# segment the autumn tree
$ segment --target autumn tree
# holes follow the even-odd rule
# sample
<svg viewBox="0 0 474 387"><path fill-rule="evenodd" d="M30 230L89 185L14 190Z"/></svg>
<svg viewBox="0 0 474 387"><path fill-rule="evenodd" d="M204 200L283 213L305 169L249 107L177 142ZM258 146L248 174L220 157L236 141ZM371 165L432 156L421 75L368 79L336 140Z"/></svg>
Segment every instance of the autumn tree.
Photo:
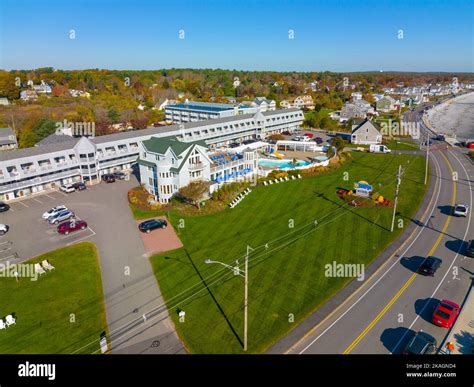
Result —
<svg viewBox="0 0 474 387"><path fill-rule="evenodd" d="M205 198L205 194L209 192L209 187L207 183L203 181L195 181L184 187L179 190L179 194L186 200L190 202L195 205L199 210L201 201Z"/></svg>

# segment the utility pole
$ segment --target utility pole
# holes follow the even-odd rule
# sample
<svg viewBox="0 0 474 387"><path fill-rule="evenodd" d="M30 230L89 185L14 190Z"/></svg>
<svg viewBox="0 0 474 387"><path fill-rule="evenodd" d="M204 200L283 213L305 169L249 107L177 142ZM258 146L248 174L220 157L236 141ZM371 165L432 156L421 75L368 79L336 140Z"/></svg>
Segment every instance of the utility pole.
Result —
<svg viewBox="0 0 474 387"><path fill-rule="evenodd" d="M251 247L247 245L247 250L245 258L244 277L245 275L244 282L245 286L244 295L244 351L247 351L248 345L248 290L248 263L249 255L251 248Z"/></svg>
<svg viewBox="0 0 474 387"><path fill-rule="evenodd" d="M398 200L399 188L401 181L402 172L402 168L400 164L397 176L397 184L394 202L394 206L392 220L391 228L391 232L393 232L394 228L396 211Z"/></svg>
<svg viewBox="0 0 474 387"><path fill-rule="evenodd" d="M426 131L427 136L426 149L425 173L424 182L425 186L427 183L427 179L428 171L429 159L430 141L429 133L430 132Z"/></svg>

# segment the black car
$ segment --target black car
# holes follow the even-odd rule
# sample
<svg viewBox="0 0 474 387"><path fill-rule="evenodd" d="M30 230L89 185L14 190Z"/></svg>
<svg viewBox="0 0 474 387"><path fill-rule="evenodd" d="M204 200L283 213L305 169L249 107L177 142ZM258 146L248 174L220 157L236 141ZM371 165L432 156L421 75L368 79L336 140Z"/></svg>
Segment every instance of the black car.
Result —
<svg viewBox="0 0 474 387"><path fill-rule="evenodd" d="M122 172L118 171L119 172L115 172L111 175L113 175L115 179L120 180L125 180L126 176L126 174Z"/></svg>
<svg viewBox="0 0 474 387"><path fill-rule="evenodd" d="M103 181L107 183L111 183L115 182L115 178L113 174L106 174L102 176L102 181Z"/></svg>
<svg viewBox="0 0 474 387"><path fill-rule="evenodd" d="M322 144L323 143L323 139L321 137L317 137L313 140L318 144Z"/></svg>
<svg viewBox="0 0 474 387"><path fill-rule="evenodd" d="M471 240L467 245L465 253L465 257L466 256L473 258L474 258L474 240Z"/></svg>
<svg viewBox="0 0 474 387"><path fill-rule="evenodd" d="M82 182L75 182L77 183L73 183L72 185L75 189L75 190L79 191L84 190L86 189L86 185Z"/></svg>
<svg viewBox="0 0 474 387"><path fill-rule="evenodd" d="M441 265L442 260L438 258L432 257L427 257L423 262L418 269L418 272L421 274L430 276L434 276L434 275L437 270Z"/></svg>
<svg viewBox="0 0 474 387"><path fill-rule="evenodd" d="M162 219L152 219L143 222L139 224L139 230L142 232L150 233L152 230L160 228L166 228L167 226L167 221Z"/></svg>
<svg viewBox="0 0 474 387"><path fill-rule="evenodd" d="M11 207L7 204L3 202L0 202L0 212L5 212L9 210L10 208Z"/></svg>
<svg viewBox="0 0 474 387"><path fill-rule="evenodd" d="M413 355L433 354L437 351L437 342L435 338L428 334L422 331L415 334L411 339L405 348L403 354Z"/></svg>

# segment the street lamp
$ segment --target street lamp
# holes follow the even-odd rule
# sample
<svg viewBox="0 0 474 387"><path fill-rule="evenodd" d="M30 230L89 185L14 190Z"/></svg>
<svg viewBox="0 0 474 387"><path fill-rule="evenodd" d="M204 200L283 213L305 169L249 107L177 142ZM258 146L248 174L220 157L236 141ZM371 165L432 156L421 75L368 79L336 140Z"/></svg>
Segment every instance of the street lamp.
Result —
<svg viewBox="0 0 474 387"><path fill-rule="evenodd" d="M239 263L236 259L236 266L234 267L225 263L208 259L204 260L205 264L215 264L213 263L219 264L233 271L235 275L239 275L244 277L244 351L247 351L247 347L248 339L247 341L248 333L248 259L250 251L253 250L250 246L247 246L247 251L245 257L244 272L239 267Z"/></svg>

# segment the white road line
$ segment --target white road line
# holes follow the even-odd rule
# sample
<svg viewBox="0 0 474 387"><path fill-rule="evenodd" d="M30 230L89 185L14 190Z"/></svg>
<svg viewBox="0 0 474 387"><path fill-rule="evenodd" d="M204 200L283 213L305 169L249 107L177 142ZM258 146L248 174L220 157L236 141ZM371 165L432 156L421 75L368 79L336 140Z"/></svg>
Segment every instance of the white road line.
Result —
<svg viewBox="0 0 474 387"><path fill-rule="evenodd" d="M460 252L463 247L463 244L461 244L454 258L451 263L446 272L434 290L430 297L431 300L435 295L450 272ZM425 304L421 310L417 315L411 324L408 329L411 330L411 329L419 318L421 314L422 315L429 303L429 301L425 303ZM472 211L469 211L469 215L467 227L463 237L463 241L465 241L470 228L471 218ZM405 337L408 331L407 329L395 346L391 352L392 354L396 350L401 343ZM467 177L467 172L463 165L456 156L455 154L450 151L448 151L458 162L461 166ZM470 208L472 208L472 190L470 181L469 180L470 202ZM448 330L447 336L450 330Z"/></svg>
<svg viewBox="0 0 474 387"><path fill-rule="evenodd" d="M97 234L93 231L94 230L88 229L93 232L91 233L93 234L85 236L74 241L67 243L67 247L68 246L72 244L76 243L82 240L93 237L93 236Z"/></svg>
<svg viewBox="0 0 474 387"><path fill-rule="evenodd" d="M385 276L389 272L399 263L399 259L396 259L393 264L389 267L377 281L373 284L340 316L329 326L319 335L307 345L305 348L298 353L302 354L314 344L320 338L325 334L336 324L360 302ZM439 171L439 175L437 176L439 184L436 199L434 202L432 209L427 219L430 219L434 211L437 207L437 203L441 190L442 181L441 176L441 169L435 157L431 157L435 162L436 169ZM427 221L426 221L417 235L414 239L401 255L401 256L405 256L408 251L418 239L421 234L425 230Z"/></svg>
<svg viewBox="0 0 474 387"><path fill-rule="evenodd" d="M48 195L50 194L46 194L44 195L54 200L56 200L56 198L52 196Z"/></svg>
<svg viewBox="0 0 474 387"><path fill-rule="evenodd" d="M33 198L31 199L41 204L44 203L39 200L35 198Z"/></svg>
<svg viewBox="0 0 474 387"><path fill-rule="evenodd" d="M18 202L17 203L22 205L28 208L30 207L24 203L20 201Z"/></svg>
<svg viewBox="0 0 474 387"><path fill-rule="evenodd" d="M55 192L61 194L64 196L68 196L68 195L60 191Z"/></svg>

